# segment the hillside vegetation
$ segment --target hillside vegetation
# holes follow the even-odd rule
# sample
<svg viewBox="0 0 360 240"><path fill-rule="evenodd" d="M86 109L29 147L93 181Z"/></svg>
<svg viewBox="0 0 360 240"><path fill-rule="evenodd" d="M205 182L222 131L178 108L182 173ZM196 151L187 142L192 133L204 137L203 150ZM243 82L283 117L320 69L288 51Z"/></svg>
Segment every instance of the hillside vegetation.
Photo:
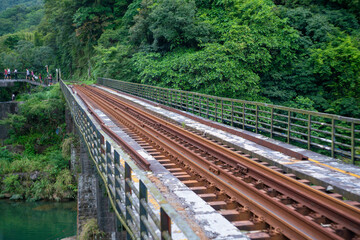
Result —
<svg viewBox="0 0 360 240"><path fill-rule="evenodd" d="M19 114L10 114L8 118L0 121L0 124L7 124L9 127L9 138L5 140L3 148L0 145L0 199L4 197L10 197L13 199L25 199L32 201L43 199L57 200L72 199L76 197L77 185L76 187L75 179L70 172L69 167L70 154L68 150L73 138L65 133L65 121L64 117L65 103L59 85L46 89L38 87L36 91L31 94L23 94L20 100L24 102L19 105Z"/></svg>
<svg viewBox="0 0 360 240"><path fill-rule="evenodd" d="M9 67L23 70L28 67L38 72L45 71L44 65L49 65L51 71L60 66L64 78L95 78L101 76L122 80L240 99L259 101L355 117L360 117L360 33L359 16L360 2L356 0L173 0L91 0L44 0L43 8L31 13L35 16L27 21L38 19L37 11L42 11L42 19L35 29L25 30L0 37L0 68Z"/></svg>
<svg viewBox="0 0 360 240"><path fill-rule="evenodd" d="M36 25L37 26L40 22L44 14L43 6L41 0L2 0L0 4L0 36L16 32L27 29L30 29L34 30Z"/></svg>

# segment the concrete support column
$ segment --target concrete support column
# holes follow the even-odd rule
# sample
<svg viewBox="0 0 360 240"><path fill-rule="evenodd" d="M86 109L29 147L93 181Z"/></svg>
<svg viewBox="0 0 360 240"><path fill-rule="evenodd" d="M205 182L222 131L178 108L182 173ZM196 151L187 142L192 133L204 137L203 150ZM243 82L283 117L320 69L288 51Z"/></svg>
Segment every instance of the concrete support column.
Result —
<svg viewBox="0 0 360 240"><path fill-rule="evenodd" d="M71 112L67 105L65 108L65 116L66 128L66 132L69 133L74 133L75 131L75 125L73 119L71 115Z"/></svg>
<svg viewBox="0 0 360 240"><path fill-rule="evenodd" d="M98 209L97 197L98 181L96 177L94 169L89 158L86 146L82 141L80 141L79 156L81 171L78 178L78 204L77 211L78 209L77 220L77 230L78 236L81 232L83 227L87 220L93 218L97 219L97 207Z"/></svg>
<svg viewBox="0 0 360 240"><path fill-rule="evenodd" d="M110 210L111 206L103 181L98 174L93 162L89 157L87 147L82 140L80 141L79 154L79 159L81 171L78 180L78 200L77 231L78 235L80 234L86 221L92 218L96 218L100 230L106 233L107 236L101 239L110 239L114 240L123 239L117 229L117 219L114 213Z"/></svg>

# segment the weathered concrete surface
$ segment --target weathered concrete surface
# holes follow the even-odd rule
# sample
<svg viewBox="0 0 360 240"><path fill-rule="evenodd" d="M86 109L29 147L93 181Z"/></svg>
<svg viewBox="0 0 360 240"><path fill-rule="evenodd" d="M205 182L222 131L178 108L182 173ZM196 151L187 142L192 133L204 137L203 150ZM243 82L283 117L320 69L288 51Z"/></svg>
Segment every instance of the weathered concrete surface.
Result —
<svg viewBox="0 0 360 240"><path fill-rule="evenodd" d="M24 79L19 79L17 80L0 80L0 87L13 87L15 82L22 82L31 83L29 84L40 86L40 85L45 87L47 86L46 84L42 84L38 82L28 80Z"/></svg>
<svg viewBox="0 0 360 240"><path fill-rule="evenodd" d="M300 153L311 158L307 161L299 161L279 152L272 150L240 137L206 125L202 124L184 116L173 112L168 111L160 107L155 103L153 105L132 97L107 89L109 88L98 87L102 89L134 102L142 106L151 111L161 115L166 118L173 120L203 134L211 137L228 145L244 152L254 157L283 169L289 173L293 173L302 178L307 179L314 184L322 186L326 188L332 188L338 193L351 200L360 201L360 168L356 166L344 163L339 160L288 144L254 133L240 129L230 127L227 125L216 123L222 126L236 130L273 143ZM197 117L201 117L187 113L185 113ZM211 120L201 118L206 121Z"/></svg>
<svg viewBox="0 0 360 240"><path fill-rule="evenodd" d="M109 200L104 189L101 185L102 183L98 176L97 172L92 161L89 157L86 145L81 140L80 145L79 158L81 170L78 179L78 204L77 211L78 209L77 220L77 234L80 234L86 221L92 218L96 218L100 230L108 234L103 239L111 239L113 240L120 239L121 234L117 232L117 220L114 213L110 211Z"/></svg>
<svg viewBox="0 0 360 240"><path fill-rule="evenodd" d="M15 102L11 101L13 102L0 102L0 120L5 118L9 115L7 114L14 114L18 112L18 107L21 102ZM4 139L7 137L8 133L7 126L0 125L0 139Z"/></svg>
<svg viewBox="0 0 360 240"><path fill-rule="evenodd" d="M13 87L14 86L14 82L16 81L14 81L0 80L0 87Z"/></svg>
<svg viewBox="0 0 360 240"><path fill-rule="evenodd" d="M70 112L69 106L66 105L65 110L65 116L66 128L66 132L69 133L73 133L77 130L74 128L76 128L72 117L71 114L71 110Z"/></svg>
<svg viewBox="0 0 360 240"><path fill-rule="evenodd" d="M81 170L82 170L78 178L78 191L77 200L78 204L77 211L78 209L77 220L77 233L80 234L84 225L86 221L92 218L97 218L97 185L98 185L94 170L89 158L85 144L81 142L80 147L80 151L79 155Z"/></svg>

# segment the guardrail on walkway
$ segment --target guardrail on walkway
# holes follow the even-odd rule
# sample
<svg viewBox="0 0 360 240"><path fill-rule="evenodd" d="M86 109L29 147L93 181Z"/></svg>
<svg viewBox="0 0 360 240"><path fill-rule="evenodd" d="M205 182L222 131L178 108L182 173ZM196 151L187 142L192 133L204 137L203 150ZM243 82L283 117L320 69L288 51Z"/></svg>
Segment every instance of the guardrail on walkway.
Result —
<svg viewBox="0 0 360 240"><path fill-rule="evenodd" d="M98 83L103 85L166 105L195 114L199 116L236 127L262 134L266 136L302 147L311 150L315 148L320 149L322 153L328 154L332 157L342 157L350 160L351 163L360 162L360 119L345 117L341 116L297 109L264 103L225 98L213 96L192 92L164 88L103 78L98 78Z"/></svg>
<svg viewBox="0 0 360 240"><path fill-rule="evenodd" d="M33 85L46 87L50 86L49 82L46 83L46 82L35 81L23 79L15 79L17 80L13 79L6 79L4 80L0 80L0 87L7 87L7 85L11 84L9 83L21 82L28 83ZM51 82L51 84L55 84L53 83Z"/></svg>
<svg viewBox="0 0 360 240"><path fill-rule="evenodd" d="M182 219L172 206L168 203L160 192L155 186L128 156L118 147L107 140L107 134L97 128L95 123L95 119L87 114L86 109L83 109L71 93L70 90L62 80L60 85L75 122L85 142L89 149L89 153L97 168L99 174L103 180L112 206L118 218L127 231L127 239L171 239L171 221L174 222L188 239L199 239L185 220ZM148 194L150 194L160 206L160 215L152 210L148 202ZM139 180L132 179L132 171Z"/></svg>
<svg viewBox="0 0 360 240"><path fill-rule="evenodd" d="M6 81L12 81L14 80L22 82L28 81L28 82L33 84L36 85L40 85L40 84L45 86L45 85L47 86L50 84L55 84L57 81L56 74L59 72L56 72L55 76L50 80L46 77L44 75L42 79L41 82L39 78L37 79L32 80L32 78L30 75L28 79L26 79L26 72L18 72L17 74L11 73L11 80L10 77L6 79L3 73L0 72L0 82L5 80ZM38 83L40 83L39 84L35 84Z"/></svg>

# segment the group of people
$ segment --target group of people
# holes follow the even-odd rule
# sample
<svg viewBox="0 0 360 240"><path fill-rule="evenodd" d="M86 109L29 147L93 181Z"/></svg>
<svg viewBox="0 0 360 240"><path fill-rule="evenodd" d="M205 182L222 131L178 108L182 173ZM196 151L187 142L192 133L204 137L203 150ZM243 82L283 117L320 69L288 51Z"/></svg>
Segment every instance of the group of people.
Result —
<svg viewBox="0 0 360 240"><path fill-rule="evenodd" d="M49 68L46 68L47 72L47 74L45 78L44 79L40 72L38 75L34 74L34 71L27 69L26 70L26 78L27 80L38 81L42 84L43 83L47 83L45 84L52 85L53 83L53 78L52 74L49 74L48 69ZM5 68L4 71L4 79L12 79L12 76L16 81L18 78L18 71L16 68L12 71L11 72L10 68Z"/></svg>
<svg viewBox="0 0 360 240"><path fill-rule="evenodd" d="M47 70L47 75L45 79L43 79L42 75L41 74L40 72L38 75L35 75L33 71L28 69L26 69L26 79L30 80L35 81L39 80L41 84L42 82L43 84L43 81L47 80L48 84L48 85L52 85L53 83L53 79L52 74L49 74Z"/></svg>
<svg viewBox="0 0 360 240"><path fill-rule="evenodd" d="M15 70L12 72L11 72L10 68L5 68L4 71L4 79L11 79L12 74L13 72L14 78L15 79L17 79L17 73L18 73L17 69L13 69Z"/></svg>

